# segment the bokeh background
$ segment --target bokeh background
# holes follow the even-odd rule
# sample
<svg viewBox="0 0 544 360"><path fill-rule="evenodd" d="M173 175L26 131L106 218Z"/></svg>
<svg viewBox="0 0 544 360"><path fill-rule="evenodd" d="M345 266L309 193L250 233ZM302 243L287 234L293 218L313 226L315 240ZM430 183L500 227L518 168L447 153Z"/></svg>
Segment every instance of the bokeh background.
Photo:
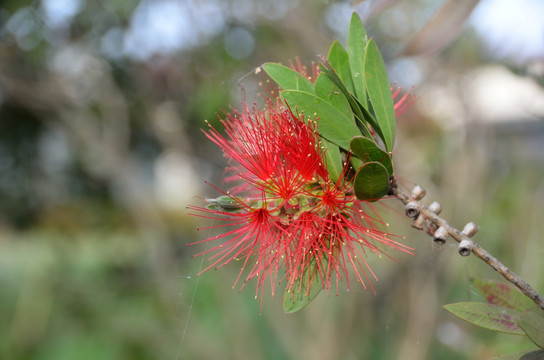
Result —
<svg viewBox="0 0 544 360"><path fill-rule="evenodd" d="M0 9L0 359L446 359L482 359L533 347L527 339L489 332L460 321L441 308L445 303L483 300L470 285L470 277L498 279L498 275L474 257L460 258L455 245L435 246L429 238L411 228L399 201L385 200L381 210L392 229L416 249L416 255L392 254L398 260L368 259L379 278L374 293L357 288L328 297L322 294L302 312L284 315L280 297L265 297L261 314L253 282L240 293L232 287L238 271L236 264L195 277L207 260L192 255L207 248L185 246L214 233L196 228L213 225L208 221L188 216L185 207L217 194L204 181L220 186L225 160L200 131L206 119L217 122L216 113L256 99L261 79L254 70L266 60L287 64L298 56L305 63L317 62L335 38L345 43L350 13L357 10L385 56L391 79L406 89L412 86L420 101L400 119L395 156L396 171L407 188L419 183L428 189L428 199L441 201L444 216L460 228L470 220L482 226L475 239L538 289L544 291L544 89L544 2L537 0L405 0L330 1L324 0L43 0L27 1L3 0Z"/></svg>

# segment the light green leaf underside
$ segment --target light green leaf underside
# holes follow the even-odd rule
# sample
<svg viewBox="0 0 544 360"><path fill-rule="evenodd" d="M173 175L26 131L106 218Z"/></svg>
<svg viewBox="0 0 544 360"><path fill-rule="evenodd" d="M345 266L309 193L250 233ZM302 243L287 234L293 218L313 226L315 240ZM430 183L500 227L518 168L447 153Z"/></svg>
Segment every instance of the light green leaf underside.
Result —
<svg viewBox="0 0 544 360"><path fill-rule="evenodd" d="M517 323L521 328L534 343L542 349L544 349L544 317L541 316L532 312L527 312L518 319Z"/></svg>
<svg viewBox="0 0 544 360"><path fill-rule="evenodd" d="M268 62L261 66L274 82L276 82L281 89L287 89L300 90L309 92L313 92L313 83L301 74L293 69L277 63Z"/></svg>
<svg viewBox="0 0 544 360"><path fill-rule="evenodd" d="M477 302L461 302L452 304L444 305L443 307L454 315L462 319L475 325L496 331L501 332L518 335L526 335L516 322L521 314L508 308L490 304Z"/></svg>

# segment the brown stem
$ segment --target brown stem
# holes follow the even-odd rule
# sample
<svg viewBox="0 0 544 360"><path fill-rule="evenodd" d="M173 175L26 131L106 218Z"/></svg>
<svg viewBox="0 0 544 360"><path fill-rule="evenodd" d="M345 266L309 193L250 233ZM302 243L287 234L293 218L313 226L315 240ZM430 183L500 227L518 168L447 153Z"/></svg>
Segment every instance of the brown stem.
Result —
<svg viewBox="0 0 544 360"><path fill-rule="evenodd" d="M544 298L525 281L520 276L513 272L501 262L476 243L473 243L472 249L472 253L490 266L499 273L507 280L517 287L520 291L535 302L540 308L544 310ZM391 194L395 196L406 205L409 203L416 204L418 210L427 220L439 227L445 228L450 236L459 242L466 240L472 241L468 237L448 223L448 222L405 193L398 189L395 179L393 179L391 190Z"/></svg>

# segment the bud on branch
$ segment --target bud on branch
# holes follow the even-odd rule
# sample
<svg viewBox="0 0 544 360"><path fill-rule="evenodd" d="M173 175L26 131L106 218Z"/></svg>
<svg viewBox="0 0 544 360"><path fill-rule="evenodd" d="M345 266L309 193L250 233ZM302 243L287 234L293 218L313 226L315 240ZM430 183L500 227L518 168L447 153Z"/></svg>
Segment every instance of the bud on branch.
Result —
<svg viewBox="0 0 544 360"><path fill-rule="evenodd" d="M406 215L412 218L419 216L423 216L426 221L431 225L439 227L433 234L434 241L445 242L448 235L459 242L459 254L466 257L472 253L490 266L499 273L507 280L514 285L524 294L534 301L538 306L544 310L544 298L540 294L518 275L512 271L478 244L474 242L469 238L477 232L477 227L473 222L468 223L461 232L438 215L440 211L440 205L436 202L431 204L428 208L421 204L417 199L403 192L399 189L395 179L393 179L391 189L392 194L405 204ZM420 194L421 189L414 192ZM422 188L418 186L415 188Z"/></svg>

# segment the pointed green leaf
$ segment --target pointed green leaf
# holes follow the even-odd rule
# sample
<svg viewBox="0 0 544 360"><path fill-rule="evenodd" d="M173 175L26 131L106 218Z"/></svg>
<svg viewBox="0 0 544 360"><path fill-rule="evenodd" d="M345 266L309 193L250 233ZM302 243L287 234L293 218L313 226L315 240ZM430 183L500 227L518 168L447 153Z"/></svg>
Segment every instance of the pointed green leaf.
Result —
<svg viewBox="0 0 544 360"><path fill-rule="evenodd" d="M323 99L331 105L343 113L347 117L352 119L353 115L350 104L342 92L336 84L325 74L321 72L318 76L315 83L315 91L316 95Z"/></svg>
<svg viewBox="0 0 544 360"><path fill-rule="evenodd" d="M544 359L544 351L540 350L532 350L526 351L528 350L509 354L491 358L491 359L488 360L540 360Z"/></svg>
<svg viewBox="0 0 544 360"><path fill-rule="evenodd" d="M322 145L325 149L325 153L326 167L328 171L332 181L337 181L341 173L343 168L342 164L342 160L339 147L324 139L321 139Z"/></svg>
<svg viewBox="0 0 544 360"><path fill-rule="evenodd" d="M281 89L287 89L300 90L309 92L313 92L313 83L304 76L298 72L293 69L277 63L273 63L269 62L262 65L262 67L271 79L276 82Z"/></svg>
<svg viewBox="0 0 544 360"><path fill-rule="evenodd" d="M305 92L313 93L314 91L314 84L307 79L306 77L302 76L301 76L297 78L296 85L296 90L307 91Z"/></svg>
<svg viewBox="0 0 544 360"><path fill-rule="evenodd" d="M360 169L356 175L354 181L354 191L357 198L364 201L375 201L386 195L389 190L389 180L390 176L385 166L378 162L367 162Z"/></svg>
<svg viewBox="0 0 544 360"><path fill-rule="evenodd" d="M363 106L367 107L367 91L364 76L365 48L368 40L365 28L359 16L354 12L352 15L349 27L348 34L347 49L353 84L356 96Z"/></svg>
<svg viewBox="0 0 544 360"><path fill-rule="evenodd" d="M381 163L388 170L389 176L393 176L393 170L392 163L390 155L378 147L378 145L372 140L368 138L361 136L357 136L351 139L350 146L350 151L357 157L365 162L373 161Z"/></svg>
<svg viewBox="0 0 544 360"><path fill-rule="evenodd" d="M375 131L385 144L385 138L383 132L374 116L370 113L370 111L363 106L357 99L353 99L359 110L360 108L361 119L364 119L364 122L370 125Z"/></svg>
<svg viewBox="0 0 544 360"><path fill-rule="evenodd" d="M541 316L532 312L527 312L518 319L517 323L521 328L534 343L542 349L544 349L544 317Z"/></svg>
<svg viewBox="0 0 544 360"><path fill-rule="evenodd" d="M493 280L483 279L472 279L472 282L475 287L484 297L488 303L506 307L521 312L529 310L537 309L536 305L522 293L511 285Z"/></svg>
<svg viewBox="0 0 544 360"><path fill-rule="evenodd" d="M496 331L501 332L518 335L526 335L516 322L516 321L521 314L519 312L503 307L486 303L472 302L461 302L452 304L444 305L443 307L454 315L462 319L475 325Z"/></svg>
<svg viewBox="0 0 544 360"><path fill-rule="evenodd" d="M329 51L327 59L329 63L338 75L341 80L350 93L355 93L354 89L353 84L351 73L349 58L348 54L344 47L337 41L334 41Z"/></svg>
<svg viewBox="0 0 544 360"><path fill-rule="evenodd" d="M366 47L364 68L365 80L370 101L373 110L376 116L377 124L383 135L383 139L387 150L391 151L393 147L395 139L395 112L393 99L387 74L384 62L376 43L371 39Z"/></svg>
<svg viewBox="0 0 544 360"><path fill-rule="evenodd" d="M321 69L323 74L326 74L338 87L347 99L350 105L358 126L363 135L369 138L373 138L369 129L368 124L372 127L385 144L385 138L378 123L370 111L363 106L357 97L354 96L353 93L348 90L343 82L339 77L334 68L331 67L330 64L324 64Z"/></svg>
<svg viewBox="0 0 544 360"><path fill-rule="evenodd" d="M364 109L358 100L354 96L346 87L334 69L329 64L325 64L321 69L338 87L344 95L348 101L350 105L358 127L361 133L365 136L371 138L372 135L367 125L366 115L364 115L362 110L365 110L367 114L369 112L365 109Z"/></svg>
<svg viewBox="0 0 544 360"><path fill-rule="evenodd" d="M283 303L283 308L285 313L293 313L300 310L306 306L320 293L323 288L316 264L315 260L310 262L310 263L305 270L302 277L296 279L291 288L287 288L284 294ZM308 287L308 281L310 286Z"/></svg>
<svg viewBox="0 0 544 360"><path fill-rule="evenodd" d="M360 133L359 129L355 124L353 117L349 118L342 112L337 109L325 100L320 98L315 95L306 92L295 90L283 90L280 95L295 112L304 113L305 118L317 119L319 133L322 137L346 150L349 149L349 142L352 137Z"/></svg>

